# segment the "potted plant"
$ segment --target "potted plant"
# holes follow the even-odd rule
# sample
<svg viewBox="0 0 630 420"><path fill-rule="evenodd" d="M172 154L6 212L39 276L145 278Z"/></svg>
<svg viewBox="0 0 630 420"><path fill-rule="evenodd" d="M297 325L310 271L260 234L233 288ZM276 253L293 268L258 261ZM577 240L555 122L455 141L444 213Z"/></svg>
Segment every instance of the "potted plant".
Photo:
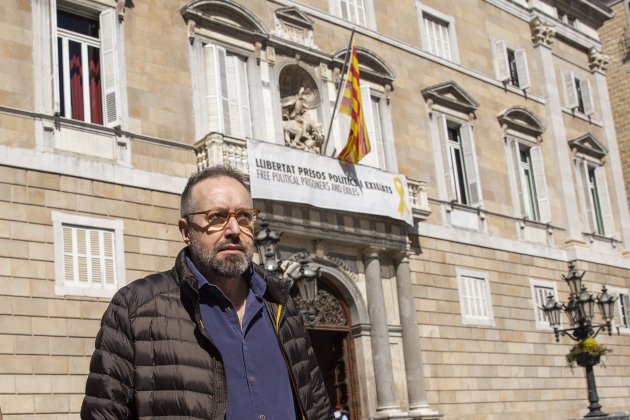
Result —
<svg viewBox="0 0 630 420"><path fill-rule="evenodd" d="M566 360L571 368L576 364L583 367L586 366L592 366L598 364L600 361L601 356L612 351L612 350L603 345L599 344L594 338L590 337L579 341L574 345L566 356Z"/></svg>

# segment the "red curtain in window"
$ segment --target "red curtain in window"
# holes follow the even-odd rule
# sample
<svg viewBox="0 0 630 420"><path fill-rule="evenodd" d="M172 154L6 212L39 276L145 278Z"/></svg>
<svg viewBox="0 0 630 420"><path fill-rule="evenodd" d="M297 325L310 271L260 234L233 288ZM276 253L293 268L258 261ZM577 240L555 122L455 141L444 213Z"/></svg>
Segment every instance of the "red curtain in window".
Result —
<svg viewBox="0 0 630 420"><path fill-rule="evenodd" d="M90 96L91 122L95 124L103 124L102 100L100 71L99 54L99 50L95 49L91 55L89 66Z"/></svg>
<svg viewBox="0 0 630 420"><path fill-rule="evenodd" d="M82 73L82 65L80 56L77 54L72 54L69 61L71 95L72 119L84 121L83 93L82 78L81 71Z"/></svg>

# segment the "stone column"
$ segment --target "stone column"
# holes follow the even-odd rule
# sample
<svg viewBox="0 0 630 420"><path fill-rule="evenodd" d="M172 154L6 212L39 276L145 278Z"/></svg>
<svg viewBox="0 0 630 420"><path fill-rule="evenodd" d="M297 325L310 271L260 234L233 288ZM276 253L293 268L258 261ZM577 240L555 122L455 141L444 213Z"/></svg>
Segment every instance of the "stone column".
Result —
<svg viewBox="0 0 630 420"><path fill-rule="evenodd" d="M603 125L603 130L605 138L605 142L609 152L606 160L609 166L609 172L612 176L611 180L615 198L615 203L617 210L619 219L616 223L616 228L621 232L621 239L624 244L624 254L630 253L630 218L628 212L627 200L621 163L615 128L605 73L608 65L608 57L593 47L589 52L589 66L593 75L595 87L599 101L599 108Z"/></svg>
<svg viewBox="0 0 630 420"><path fill-rule="evenodd" d="M402 331L404 358L409 405L409 415L416 419L436 419L441 416L430 407L427 402L421 343L418 326L416 320L416 311L413 296L409 258L406 252L392 254L396 264L396 278L398 301Z"/></svg>
<svg viewBox="0 0 630 420"><path fill-rule="evenodd" d="M573 180L571 160L563 118L559 88L562 84L557 82L551 45L555 36L555 27L543 21L540 17L535 16L530 23L532 35L532 41L540 59L542 71L540 75L543 85L546 98L546 123L548 130L550 143L555 155L555 160L557 164L555 168L560 184L560 195L559 200L562 205L565 226L568 237L567 243L584 243L581 234L582 228L578 212L577 199Z"/></svg>
<svg viewBox="0 0 630 420"><path fill-rule="evenodd" d="M387 321L387 315L384 298L381 276L381 270L379 258L379 251L373 248L367 248L363 253L366 281L366 289L368 304L368 311L370 319L371 344L377 399L377 418L386 417L390 414L400 413L400 409L395 399L393 373Z"/></svg>

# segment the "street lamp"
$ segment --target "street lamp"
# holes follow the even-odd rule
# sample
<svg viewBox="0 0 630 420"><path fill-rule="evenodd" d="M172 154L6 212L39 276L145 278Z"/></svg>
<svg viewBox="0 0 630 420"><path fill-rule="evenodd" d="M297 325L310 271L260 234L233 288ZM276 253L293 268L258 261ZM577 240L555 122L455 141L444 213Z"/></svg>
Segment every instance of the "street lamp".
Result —
<svg viewBox="0 0 630 420"><path fill-rule="evenodd" d="M581 282L585 272L578 272L573 261L569 265L569 273L561 277L568 283L570 292L567 304L561 304L555 300L553 294L549 295L545 303L541 307L554 331L556 342L559 342L560 335L567 336L576 342L581 343L590 338L594 339L602 329L606 329L610 336L612 332L611 323L613 318L615 302L617 298L609 295L605 285L603 286L602 293L595 298ZM593 367L599 363L599 356L591 356L577 359L576 363L585 368L588 389L589 411L584 417L587 418L607 415L601 409L597 392ZM604 323L593 325L594 308L595 302L599 307ZM563 310L566 314L571 327L561 329L560 315Z"/></svg>
<svg viewBox="0 0 630 420"><path fill-rule="evenodd" d="M299 294L307 309L303 310L302 313L308 323L313 323L315 320L316 311L313 304L317 297L317 290L318 286L317 281L320 276L320 267L313 269L306 258L307 252L302 252L302 257L299 261L289 260L280 260L278 254L277 246L283 232L278 233L272 230L267 221L263 220L260 223L260 230L255 237L255 242L258 252L261 257L264 266L268 271L278 273L283 276L291 278L297 285Z"/></svg>

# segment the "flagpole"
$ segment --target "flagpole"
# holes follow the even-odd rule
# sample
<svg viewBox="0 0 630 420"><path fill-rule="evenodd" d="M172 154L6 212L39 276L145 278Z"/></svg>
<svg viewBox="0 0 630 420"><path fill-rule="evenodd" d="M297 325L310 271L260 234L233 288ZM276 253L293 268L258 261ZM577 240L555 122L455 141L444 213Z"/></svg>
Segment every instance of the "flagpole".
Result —
<svg viewBox="0 0 630 420"><path fill-rule="evenodd" d="M341 73L341 79L334 106L328 130L324 143L321 149L324 154L326 153L326 148L328 143L332 128L335 116L339 101L340 94L344 87L343 83L343 79L345 75L348 61L351 56L351 52L353 39L355 33L356 27L353 27L352 30Z"/></svg>

